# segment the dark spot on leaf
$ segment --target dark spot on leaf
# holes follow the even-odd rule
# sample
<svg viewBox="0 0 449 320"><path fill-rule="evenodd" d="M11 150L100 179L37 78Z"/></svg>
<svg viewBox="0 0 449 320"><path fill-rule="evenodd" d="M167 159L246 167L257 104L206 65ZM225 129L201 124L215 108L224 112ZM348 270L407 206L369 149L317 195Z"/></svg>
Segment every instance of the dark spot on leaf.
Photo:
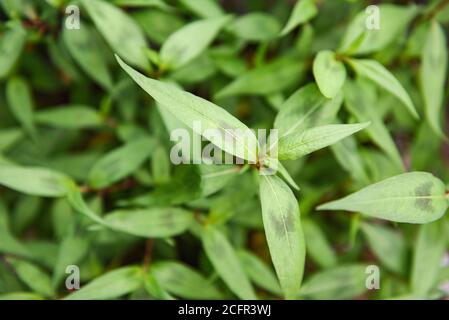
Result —
<svg viewBox="0 0 449 320"><path fill-rule="evenodd" d="M161 221L163 224L167 229L171 229L171 228L175 227L175 223L174 219L173 212L169 211L167 213L161 217Z"/></svg>
<svg viewBox="0 0 449 320"><path fill-rule="evenodd" d="M280 215L272 211L270 215L275 232L279 237L285 237L287 231L287 233L291 233L295 231L295 215L294 208L291 204L288 208L287 212L283 213Z"/></svg>
<svg viewBox="0 0 449 320"><path fill-rule="evenodd" d="M431 190L433 183L431 182L427 182L415 188L415 196L418 197L415 201L415 206L421 210L429 212L432 212L434 209L432 205L432 200L433 199L429 198Z"/></svg>

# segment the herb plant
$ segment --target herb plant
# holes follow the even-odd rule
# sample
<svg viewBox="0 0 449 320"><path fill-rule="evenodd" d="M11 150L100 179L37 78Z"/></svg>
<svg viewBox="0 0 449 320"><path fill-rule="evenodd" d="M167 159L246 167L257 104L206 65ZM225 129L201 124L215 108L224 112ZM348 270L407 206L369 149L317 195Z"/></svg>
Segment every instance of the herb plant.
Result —
<svg viewBox="0 0 449 320"><path fill-rule="evenodd" d="M372 6L370 1L322 0L277 1L155 0L48 0L44 1L2 0L0 10L0 299L354 299L437 299L447 297L449 232L448 207L448 146L444 110L447 103L447 28L449 21L449 1L441 0L418 6L411 1L384 1ZM211 159L225 156L230 161L220 165L198 154L196 149L212 147ZM190 139L188 148L176 149L174 133L181 129ZM258 129L267 130L278 139L262 141ZM216 132L226 135L226 139L213 139Z"/></svg>

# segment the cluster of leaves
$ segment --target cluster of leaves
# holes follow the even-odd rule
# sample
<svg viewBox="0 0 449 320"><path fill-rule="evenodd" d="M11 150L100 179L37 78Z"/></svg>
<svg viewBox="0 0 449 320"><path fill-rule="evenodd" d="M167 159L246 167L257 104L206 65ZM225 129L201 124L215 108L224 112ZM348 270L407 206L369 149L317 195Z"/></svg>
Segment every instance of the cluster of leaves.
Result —
<svg viewBox="0 0 449 320"><path fill-rule="evenodd" d="M408 1L385 1L366 13L370 1L324 0L272 1L160 0L1 0L0 37L0 299L108 299L126 297L134 299L214 299L231 298L252 299L441 298L447 294L440 286L449 280L449 267L442 262L449 243L449 219L444 216L449 205L444 181L449 181L447 140L443 123L446 97L447 47L445 28L449 23L449 1L437 0L421 6ZM248 152L242 154L225 142L217 147L246 161L244 165L172 164L169 155L173 144L168 134L179 127L201 136L206 129L258 128L279 130L277 175L262 175L258 172L275 160ZM79 266L82 287L71 294L66 288L67 266ZM366 285L368 264L380 266L381 289L369 291ZM244 147L258 138L232 135L233 145ZM80 29L75 29L77 14L66 15L66 7L80 8ZM192 124L201 123L201 132Z"/></svg>

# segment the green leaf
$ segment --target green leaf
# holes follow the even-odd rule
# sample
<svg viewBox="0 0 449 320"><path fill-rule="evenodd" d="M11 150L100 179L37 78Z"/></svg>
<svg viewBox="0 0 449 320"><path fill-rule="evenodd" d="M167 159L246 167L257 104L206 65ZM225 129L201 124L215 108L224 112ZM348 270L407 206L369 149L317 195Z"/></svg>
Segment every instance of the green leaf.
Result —
<svg viewBox="0 0 449 320"><path fill-rule="evenodd" d="M445 222L443 219L421 226L416 239L412 266L410 283L413 293L422 298L428 297L429 291L437 285L437 280L439 272L442 267L443 256L447 245L447 230L445 227Z"/></svg>
<svg viewBox="0 0 449 320"><path fill-rule="evenodd" d="M199 56L197 57L189 63L172 72L168 78L171 79L182 84L191 84L189 85L200 83L206 81L216 73L217 69L215 64L208 53L209 52L204 52Z"/></svg>
<svg viewBox="0 0 449 320"><path fill-rule="evenodd" d="M25 196L23 195L18 198L18 203L14 208L13 215L14 219L12 221L12 231L17 234L20 234L33 224L35 222L40 210L42 209L43 199L39 197Z"/></svg>
<svg viewBox="0 0 449 320"><path fill-rule="evenodd" d="M218 142L217 146L229 153L252 162L256 162L256 150L258 142L254 134L241 122L230 114L225 110L208 101L163 82L151 79L145 77L128 66L118 57L116 58L122 67L131 77L135 81L165 109L189 127L193 129L197 134L203 135L206 139L211 138L211 133L216 133L216 129L225 132L228 138ZM197 121L201 124L201 131L193 123Z"/></svg>
<svg viewBox="0 0 449 320"><path fill-rule="evenodd" d="M148 209L136 209L132 210L124 209L114 211L104 217L104 221L107 226L115 230L138 236L150 238L155 238L175 236L184 232L191 226L194 220L193 213L190 212L183 209L173 208L152 208Z"/></svg>
<svg viewBox="0 0 449 320"><path fill-rule="evenodd" d="M167 291L177 296L187 299L220 299L222 296L215 286L201 274L196 271L192 268L177 261L164 261L162 262L158 262L151 266L151 271L162 287Z"/></svg>
<svg viewBox="0 0 449 320"><path fill-rule="evenodd" d="M303 132L295 132L279 139L278 152L279 159L291 159L293 160L333 144L344 138L357 132L369 126L369 121L364 123L354 124L339 124L322 126L309 129Z"/></svg>
<svg viewBox="0 0 449 320"><path fill-rule="evenodd" d="M46 125L58 128L75 129L91 128L100 126L103 124L103 120L98 112L90 107L81 105L61 105L35 113L35 121L40 124Z"/></svg>
<svg viewBox="0 0 449 320"><path fill-rule="evenodd" d="M239 168L235 166L229 165L208 165L204 164L199 166L201 173L201 188L203 196L207 196L212 194L223 188L226 184L238 174Z"/></svg>
<svg viewBox="0 0 449 320"><path fill-rule="evenodd" d="M198 198L201 194L201 177L197 166L189 165L180 165L175 166L174 175L169 183L159 186L154 190L144 194L120 202L120 205L135 205L141 207L166 206L170 206L184 204ZM173 190L178 190L174 195Z"/></svg>
<svg viewBox="0 0 449 320"><path fill-rule="evenodd" d="M403 6L388 4L381 4L375 6L372 10L367 13L366 9L359 13L350 24L346 31L341 43L339 51L358 55L365 54L381 50L399 39L401 34L416 15L418 11L416 6ZM376 18L379 18L379 29L374 22ZM378 9L380 11L374 11Z"/></svg>
<svg viewBox="0 0 449 320"><path fill-rule="evenodd" d="M223 88L216 94L216 98L219 99L232 96L252 94L253 95L266 95L278 92L296 84L302 78L304 70L304 63L292 58L283 58L248 71Z"/></svg>
<svg viewBox="0 0 449 320"><path fill-rule="evenodd" d="M145 33L151 40L157 44L161 44L174 32L179 29L184 25L184 21L182 17L171 12L159 11L161 10L146 9L148 10L140 10L133 14L133 18L134 18Z"/></svg>
<svg viewBox="0 0 449 320"><path fill-rule="evenodd" d="M11 18L19 18L21 15L24 8L24 1L22 0L3 0L0 4L6 14Z"/></svg>
<svg viewBox="0 0 449 320"><path fill-rule="evenodd" d="M407 108L412 115L418 120L419 116L412 101L410 97L406 91L400 83L383 65L378 62L374 60L362 59L364 60L351 59L346 60L354 69L359 75L367 78L374 82L380 87L389 92L393 95L397 97Z"/></svg>
<svg viewBox="0 0 449 320"><path fill-rule="evenodd" d="M365 284L367 274L365 273L366 269L366 265L342 265L313 274L310 278L306 279L301 289L300 296L309 299L344 299L353 298L363 293L367 290Z"/></svg>
<svg viewBox="0 0 449 320"><path fill-rule="evenodd" d="M342 95L337 96L335 99L327 99L321 94L316 84L310 83L294 92L282 105L275 119L274 128L279 130L278 136L281 137L288 135L296 131L301 132L313 127L328 124L332 122L337 114L342 102Z"/></svg>
<svg viewBox="0 0 449 320"><path fill-rule="evenodd" d="M238 18L230 25L228 30L233 33L239 38L244 40L257 42L260 41L267 41L273 39L277 37L281 28L279 21L271 15L264 13L258 12L254 12L242 16Z"/></svg>
<svg viewBox="0 0 449 320"><path fill-rule="evenodd" d="M23 137L23 132L21 129L17 128L13 128L9 129L4 129L0 130L0 151L4 151L11 147L12 146L19 140Z"/></svg>
<svg viewBox="0 0 449 320"><path fill-rule="evenodd" d="M82 0L82 4L86 9L89 15L102 35L114 51L121 55L125 60L134 65L145 69L149 66L144 50L147 46L143 33L136 23L126 14L123 11L112 4L101 0Z"/></svg>
<svg viewBox="0 0 449 320"><path fill-rule="evenodd" d="M44 297L34 293L24 292L16 292L12 293L9 293L0 295L0 300L44 300Z"/></svg>
<svg viewBox="0 0 449 320"><path fill-rule="evenodd" d="M340 165L351 175L354 180L361 183L365 185L368 184L369 180L364 164L357 147L357 142L354 136L350 136L330 146L332 151ZM369 130L374 125L372 124L366 129Z"/></svg>
<svg viewBox="0 0 449 320"><path fill-rule="evenodd" d="M66 195L68 191L68 185L72 182L69 178L60 173L48 169L31 167L23 167L8 165L0 165L0 184L7 187L26 194L45 197L61 197Z"/></svg>
<svg viewBox="0 0 449 320"><path fill-rule="evenodd" d="M382 263L387 268L394 272L401 274L404 274L407 261L407 245L405 240L401 234L397 231L395 231L390 228L376 224L362 223L361 227L370 247L376 256Z"/></svg>
<svg viewBox="0 0 449 320"><path fill-rule="evenodd" d="M55 289L61 281L66 275L66 270L67 266L72 265L77 265L86 254L88 252L89 246L88 248L89 242L85 237L77 236L67 235L62 241L59 247L58 255L54 267L53 272L52 285Z"/></svg>
<svg viewBox="0 0 449 320"><path fill-rule="evenodd" d="M152 176L156 184L162 184L167 183L170 179L170 160L168 154L169 153L163 146L159 145L154 151L152 155L151 161L152 167Z"/></svg>
<svg viewBox="0 0 449 320"><path fill-rule="evenodd" d="M89 173L88 180L89 185L97 189L104 188L124 178L132 173L143 164L144 161L148 159L153 149L157 144L156 140L150 137L146 137L138 139L108 153L95 163Z"/></svg>
<svg viewBox="0 0 449 320"><path fill-rule="evenodd" d="M10 26L7 31L3 33L0 39L0 79L5 78L9 73L15 64L21 53L25 43L27 34L25 30L20 23L15 23Z"/></svg>
<svg viewBox="0 0 449 320"><path fill-rule="evenodd" d="M26 132L32 136L36 136L36 129L34 125L34 117L33 113L34 105L32 98L30 89L27 83L24 79L17 77L13 77L8 80L6 87L6 95L9 107L12 113L19 122L23 127Z"/></svg>
<svg viewBox="0 0 449 320"><path fill-rule="evenodd" d="M290 299L295 297L298 293L300 288L303 275L305 255L305 242L301 224L298 203L289 187L277 176L260 176L260 198L262 206L262 210L264 227L270 253L282 290L286 298Z"/></svg>
<svg viewBox="0 0 449 320"><path fill-rule="evenodd" d="M238 259L234 249L223 234L213 226L206 226L202 235L202 241L204 249L208 257L216 271L231 290L235 294L241 299L250 300L255 300L256 298L254 291Z"/></svg>
<svg viewBox="0 0 449 320"><path fill-rule="evenodd" d="M239 260L248 276L256 285L275 294L281 294L281 289L278 281L275 275L271 269L258 257L249 251L243 250L239 250L237 253Z"/></svg>
<svg viewBox="0 0 449 320"><path fill-rule="evenodd" d="M278 161L277 160L276 166L277 164L277 169L282 177L283 177L288 184L296 190L300 190L299 186L298 186L285 167Z"/></svg>
<svg viewBox="0 0 449 320"><path fill-rule="evenodd" d="M335 266L337 263L337 256L326 237L323 231L315 222L310 219L306 219L301 223L303 223L304 233L306 241L307 255L310 255L313 260L320 266L323 268L329 268Z"/></svg>
<svg viewBox="0 0 449 320"><path fill-rule="evenodd" d="M186 64L201 54L212 42L219 32L230 19L230 16L220 16L220 17L205 19L193 22L183 27L172 34L170 36L164 43L160 52L161 63L165 67L176 69Z"/></svg>
<svg viewBox="0 0 449 320"><path fill-rule="evenodd" d="M291 14L287 23L281 32L281 36L285 35L292 31L296 27L307 22L317 15L318 11L314 0L298 0Z"/></svg>
<svg viewBox="0 0 449 320"><path fill-rule="evenodd" d="M141 8L148 7L153 7L158 8L164 10L172 10L173 8L165 3L163 0L113 0L113 3L118 6L131 7Z"/></svg>
<svg viewBox="0 0 449 320"><path fill-rule="evenodd" d="M64 298L67 300L98 300L119 298L136 290L143 284L143 277L141 268L136 266L127 266L109 272L97 278L73 293Z"/></svg>
<svg viewBox="0 0 449 320"><path fill-rule="evenodd" d="M8 262L14 267L15 271L20 279L29 287L36 293L46 297L51 297L55 294L52 288L50 277L46 273L36 266L30 263L23 260L12 258L8 258Z"/></svg>
<svg viewBox="0 0 449 320"><path fill-rule="evenodd" d="M388 130L376 109L376 105L378 101L373 92L374 88L370 82L360 80L358 81L346 81L344 89L344 97L345 105L349 112L355 116L358 121L371 121L371 125L366 130L369 136L375 144L379 146L390 158L399 171L403 171L403 165L401 156Z"/></svg>
<svg viewBox="0 0 449 320"><path fill-rule="evenodd" d="M88 75L94 80L108 90L112 87L112 79L108 67L102 54L102 49L99 44L99 40L94 29L85 23L83 25L80 29L71 29L63 28L63 38L66 46L71 55L84 71Z"/></svg>
<svg viewBox="0 0 449 320"><path fill-rule="evenodd" d="M435 161L435 156L440 148L441 143L440 139L435 139L435 135L428 122L423 122L416 130L415 135L411 149L410 155L411 159L411 168L414 170L425 170L426 168L430 168ZM425 148L426 152L422 152Z"/></svg>
<svg viewBox="0 0 449 320"><path fill-rule="evenodd" d="M173 300L174 298L167 292L163 289L156 279L152 272L151 271L146 273L144 277L144 287L150 296L160 300Z"/></svg>
<svg viewBox="0 0 449 320"><path fill-rule="evenodd" d="M29 258L32 257L32 252L29 251L28 248L13 236L10 230L8 212L6 207L2 200L0 203L0 253L7 253L20 256Z"/></svg>
<svg viewBox="0 0 449 320"><path fill-rule="evenodd" d="M335 53L331 51L320 51L317 55L314 61L313 68L313 73L316 80L318 86L321 92L325 97L330 98L334 98L340 91L345 81L346 77L346 70L344 64L336 58Z"/></svg>
<svg viewBox="0 0 449 320"><path fill-rule="evenodd" d="M445 194L446 189L444 184L430 173L420 172L409 172L392 177L371 185L344 198L324 204L318 207L318 210L343 210L357 212L378 218L392 221L408 223L427 223L439 219L446 211L448 204Z"/></svg>
<svg viewBox="0 0 449 320"><path fill-rule="evenodd" d="M79 188L75 185L71 185L69 188L68 194L67 195L67 199L71 207L76 211L80 213L99 224L104 226L105 224L104 220L99 216L92 211L86 203L81 193Z"/></svg>
<svg viewBox="0 0 449 320"><path fill-rule="evenodd" d="M203 18L211 18L218 17L224 15L224 11L216 0L179 0L184 6L197 15Z"/></svg>
<svg viewBox="0 0 449 320"><path fill-rule="evenodd" d="M445 85L447 74L447 59L448 53L447 49L446 36L443 29L438 22L433 21L431 25L424 44L421 56L422 63L421 70L421 85L424 101L426 117L431 127L438 136L445 137L441 125L441 112L445 95Z"/></svg>

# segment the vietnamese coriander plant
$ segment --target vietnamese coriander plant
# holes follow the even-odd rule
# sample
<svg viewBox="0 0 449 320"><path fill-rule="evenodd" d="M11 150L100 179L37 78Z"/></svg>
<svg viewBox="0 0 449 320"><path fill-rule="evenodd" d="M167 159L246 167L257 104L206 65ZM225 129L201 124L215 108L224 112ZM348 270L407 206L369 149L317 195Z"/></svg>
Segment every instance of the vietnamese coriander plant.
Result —
<svg viewBox="0 0 449 320"><path fill-rule="evenodd" d="M445 131L444 110L447 103L447 28L449 24L449 1L431 1L426 5L416 5L411 1L370 5L370 1L320 0L279 1L153 0L48 0L43 2L8 0L0 4L0 264L0 299L250 299L280 299L418 298L435 299L449 296L442 285L449 280L449 264L443 264L449 245L449 195L445 182L449 181L449 147Z"/></svg>

